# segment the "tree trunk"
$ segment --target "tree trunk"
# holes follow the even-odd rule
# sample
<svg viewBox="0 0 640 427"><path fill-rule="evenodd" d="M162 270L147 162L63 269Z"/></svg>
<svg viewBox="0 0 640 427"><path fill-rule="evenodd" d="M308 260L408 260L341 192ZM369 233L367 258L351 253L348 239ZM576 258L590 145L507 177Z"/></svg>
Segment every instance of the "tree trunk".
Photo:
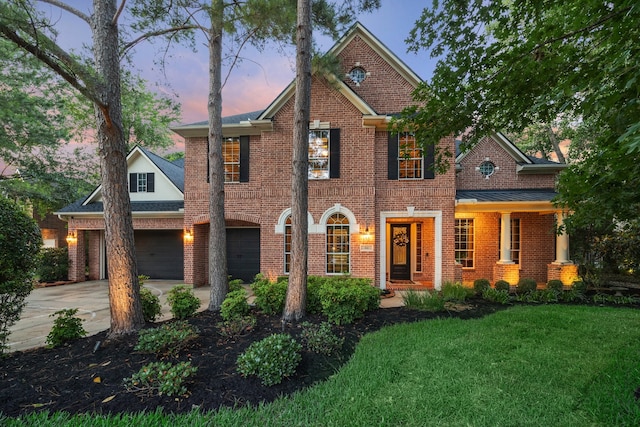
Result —
<svg viewBox="0 0 640 427"><path fill-rule="evenodd" d="M95 106L96 130L99 149L102 180L102 191L104 210L106 250L108 262L109 290L111 321L110 335L113 336L135 332L144 325L138 282L131 210L127 180L126 148L122 127L122 118L120 92L120 67L118 51L118 32L117 23L112 22L116 12L115 0L94 0L94 13L92 23L95 62L99 80L97 92L101 104Z"/></svg>
<svg viewBox="0 0 640 427"><path fill-rule="evenodd" d="M297 0L297 23L296 40L297 44L296 65L296 79L294 113L292 184L292 234L291 267L284 311L282 319L287 321L298 320L305 316L306 302L308 250L308 150L311 86L311 7L310 0Z"/></svg>
<svg viewBox="0 0 640 427"><path fill-rule="evenodd" d="M559 145L559 142L557 136L552 127L549 123L547 126L547 132L554 151L556 154L558 161L559 162L565 164L566 160Z"/></svg>
<svg viewBox="0 0 640 427"><path fill-rule="evenodd" d="M208 137L209 151L209 161L210 195L209 206L210 224L209 247L209 280L211 288L209 310L215 311L219 310L228 290L228 284L226 250L226 233L224 203L224 163L222 155L222 88L221 75L222 53L223 18L224 5L222 0L212 0L211 11L211 26L209 32L209 70L210 78L208 107L209 133Z"/></svg>

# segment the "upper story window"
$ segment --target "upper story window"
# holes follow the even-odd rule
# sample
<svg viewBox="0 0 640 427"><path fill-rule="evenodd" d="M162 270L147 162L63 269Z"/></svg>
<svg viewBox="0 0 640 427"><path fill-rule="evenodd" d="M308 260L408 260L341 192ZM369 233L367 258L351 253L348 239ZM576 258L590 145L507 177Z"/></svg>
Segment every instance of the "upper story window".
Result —
<svg viewBox="0 0 640 427"><path fill-rule="evenodd" d="M222 154L224 165L224 182L228 183L249 182L250 136L241 136L239 137L223 137L222 144ZM207 172L206 181L210 182L209 146L207 142Z"/></svg>
<svg viewBox="0 0 640 427"><path fill-rule="evenodd" d="M350 71L348 75L351 80L358 86L364 81L367 76L367 74L365 70L361 67L360 66L356 66Z"/></svg>
<svg viewBox="0 0 640 427"><path fill-rule="evenodd" d="M309 168L307 177L311 180L319 180L340 177L340 129L311 129L309 132L308 157Z"/></svg>
<svg viewBox="0 0 640 427"><path fill-rule="evenodd" d="M485 179L489 179L489 177L493 175L498 169L499 171L499 167L495 165L492 161L487 158L476 168Z"/></svg>
<svg viewBox="0 0 640 427"><path fill-rule="evenodd" d="M154 173L129 173L129 190L131 193L140 192L155 192L154 177Z"/></svg>
<svg viewBox="0 0 640 427"><path fill-rule="evenodd" d="M455 260L461 264L463 268L474 268L474 256L475 252L474 241L474 220L471 218L464 218L460 219L455 219Z"/></svg>
<svg viewBox="0 0 640 427"><path fill-rule="evenodd" d="M240 137L234 137L232 138L225 138L222 143L222 150L224 165L225 183L230 182L240 182Z"/></svg>
<svg viewBox="0 0 640 427"><path fill-rule="evenodd" d="M404 132L399 135L398 142L398 179L423 179L423 150L417 144L415 136L413 133Z"/></svg>
<svg viewBox="0 0 640 427"><path fill-rule="evenodd" d="M413 133L406 132L396 133L389 132L388 143L388 180L404 180L435 179L435 174L433 169L435 149L433 145L422 148Z"/></svg>

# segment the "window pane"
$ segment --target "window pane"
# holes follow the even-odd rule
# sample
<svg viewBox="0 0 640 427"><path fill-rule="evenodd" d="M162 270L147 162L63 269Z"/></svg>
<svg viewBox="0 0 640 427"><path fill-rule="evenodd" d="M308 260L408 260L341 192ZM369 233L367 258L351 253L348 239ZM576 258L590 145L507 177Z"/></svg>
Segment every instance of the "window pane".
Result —
<svg viewBox="0 0 640 427"><path fill-rule="evenodd" d="M288 216L285 223L284 242L284 273L290 273L291 259L292 234L291 223L291 216Z"/></svg>
<svg viewBox="0 0 640 427"><path fill-rule="evenodd" d="M327 265L326 266L327 273L349 273L350 255L350 229L349 222L346 216L338 213L331 216L327 221L326 240Z"/></svg>
<svg viewBox="0 0 640 427"><path fill-rule="evenodd" d="M309 166L308 179L329 179L329 161L330 145L329 130L313 130L309 132L309 137L308 156Z"/></svg>
<svg viewBox="0 0 640 427"><path fill-rule="evenodd" d="M138 192L146 192L147 190L147 174L145 173L138 173L137 176L137 182Z"/></svg>
<svg viewBox="0 0 640 427"><path fill-rule="evenodd" d="M224 138L222 145L222 150L225 173L225 182L240 182L240 144L238 136L233 138Z"/></svg>
<svg viewBox="0 0 640 427"><path fill-rule="evenodd" d="M455 255L456 261L462 264L463 268L473 268L474 252L474 226L473 219L455 219Z"/></svg>
<svg viewBox="0 0 640 427"><path fill-rule="evenodd" d="M423 154L422 150L418 145L414 134L406 132L399 134L398 143L398 179L423 179Z"/></svg>

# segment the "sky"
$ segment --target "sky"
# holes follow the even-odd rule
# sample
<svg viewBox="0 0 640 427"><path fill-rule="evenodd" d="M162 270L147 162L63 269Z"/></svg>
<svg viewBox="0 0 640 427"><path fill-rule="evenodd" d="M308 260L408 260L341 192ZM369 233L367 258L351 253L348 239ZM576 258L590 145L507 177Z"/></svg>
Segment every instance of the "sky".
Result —
<svg viewBox="0 0 640 427"><path fill-rule="evenodd" d="M207 120L208 74L208 53L206 45L200 42L195 53L187 48L176 47L169 51L171 56L166 58L166 65L164 69L154 63L154 59L163 55L164 43L144 43L137 46L131 57L142 77L147 80L149 89L172 97L182 105L181 125ZM223 89L223 116L232 115L264 109L295 78L295 46L278 46L271 44L262 52L247 48L240 53L243 58L230 73ZM424 7L431 2L416 0L381 0L381 8L372 13L362 14L356 18L362 24L424 80L429 80L436 62L426 52L408 53L405 40ZM79 49L83 44L91 44L91 33L86 23L52 6L45 5L40 8L51 17L58 31L58 44L67 49ZM66 3L89 15L92 8L91 0L67 0ZM327 37L319 38L315 36L320 52L327 52L335 42Z"/></svg>

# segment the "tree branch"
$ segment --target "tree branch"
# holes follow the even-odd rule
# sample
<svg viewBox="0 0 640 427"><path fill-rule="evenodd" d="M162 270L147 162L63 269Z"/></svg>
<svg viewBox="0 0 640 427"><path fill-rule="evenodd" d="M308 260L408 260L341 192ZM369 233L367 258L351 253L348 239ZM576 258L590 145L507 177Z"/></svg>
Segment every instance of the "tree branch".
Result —
<svg viewBox="0 0 640 427"><path fill-rule="evenodd" d="M132 41L125 44L121 50L120 57L124 56L129 50L139 43L152 37L158 36L171 33L175 33L180 31L192 29L202 29L202 27L195 25L184 25L182 26L169 28L146 33L138 37Z"/></svg>
<svg viewBox="0 0 640 427"><path fill-rule="evenodd" d="M37 0L41 2L50 4L60 8L69 12L91 25L91 18L87 15L77 9L72 7L65 3L58 0Z"/></svg>
<svg viewBox="0 0 640 427"><path fill-rule="evenodd" d="M113 18L112 23L113 25L117 25L117 24L119 17L124 9L125 8L126 0L122 0L121 4Z"/></svg>

